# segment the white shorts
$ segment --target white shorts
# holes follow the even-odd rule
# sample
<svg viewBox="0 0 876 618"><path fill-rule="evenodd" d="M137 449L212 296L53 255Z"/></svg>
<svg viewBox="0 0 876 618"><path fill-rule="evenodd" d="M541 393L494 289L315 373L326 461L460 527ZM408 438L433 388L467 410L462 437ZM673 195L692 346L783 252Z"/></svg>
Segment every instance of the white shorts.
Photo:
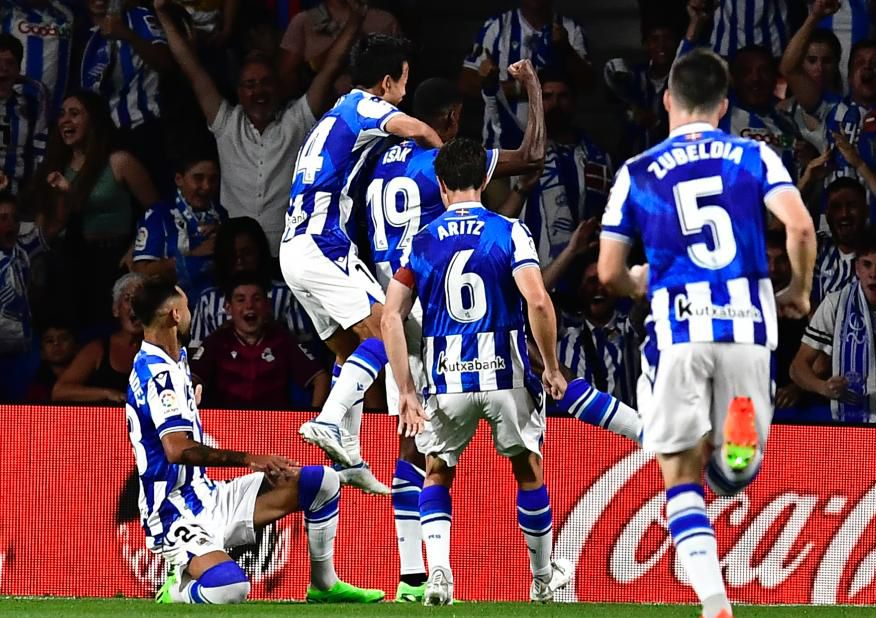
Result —
<svg viewBox="0 0 876 618"><path fill-rule="evenodd" d="M385 293L358 256L356 246L351 244L348 254L338 262L332 261L323 254L311 236L301 235L292 238L280 245L280 265L286 283L310 317L317 333L324 340L329 338L338 328L347 329L370 316L373 302L385 303Z"/></svg>
<svg viewBox="0 0 876 618"><path fill-rule="evenodd" d="M228 548L255 543L256 537L253 521L256 500L264 477L263 472L256 472L224 482L216 482L213 508L206 508L196 516L183 516L173 523L165 536L164 543L153 551L162 555L168 563L180 569L185 568L193 557L200 556L215 551L224 551Z"/></svg>
<svg viewBox="0 0 876 618"><path fill-rule="evenodd" d="M404 323L404 329L407 346L410 371L418 394L423 393L427 383L426 375L422 358L422 327L423 313L419 300L416 299L408 318ZM392 373L391 366L386 364L386 397L389 416L399 416L399 394L398 386Z"/></svg>
<svg viewBox="0 0 876 618"><path fill-rule="evenodd" d="M730 403L736 397L749 397L753 402L761 448L766 443L773 414L771 372L771 352L767 347L750 344L724 343L687 343L673 345L660 353L654 368L642 354L642 370L637 389L639 408L644 428L643 449L657 453L668 454L680 452L693 447L705 436L711 432L711 443L717 447L723 444L723 426Z"/></svg>
<svg viewBox="0 0 876 618"><path fill-rule="evenodd" d="M516 388L482 392L429 395L426 401L426 415L429 420L424 431L416 437L417 448L422 454L439 456L450 468L456 465L462 452L474 436L481 418L486 420L491 427L494 446L501 456L511 457L528 450L539 455L546 427L544 399L537 403L526 388Z"/></svg>

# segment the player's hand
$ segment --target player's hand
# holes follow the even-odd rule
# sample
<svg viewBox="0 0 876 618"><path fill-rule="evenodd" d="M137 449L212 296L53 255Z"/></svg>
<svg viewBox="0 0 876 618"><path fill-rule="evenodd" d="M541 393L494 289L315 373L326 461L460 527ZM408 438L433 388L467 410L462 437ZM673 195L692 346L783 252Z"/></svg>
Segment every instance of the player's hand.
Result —
<svg viewBox="0 0 876 618"><path fill-rule="evenodd" d="M525 59L516 62L510 65L507 70L509 75L515 80L522 83L536 83L537 77L533 64L529 59Z"/></svg>
<svg viewBox="0 0 876 618"><path fill-rule="evenodd" d="M647 263L642 265L635 265L630 268L630 276L635 285L635 289L633 297L635 299L640 299L646 296L648 290L649 276L649 266Z"/></svg>
<svg viewBox="0 0 876 618"><path fill-rule="evenodd" d="M247 465L251 470L264 472L266 475L274 477L290 471L295 467L295 463L287 458L275 455L247 455L245 459Z"/></svg>
<svg viewBox="0 0 876 618"><path fill-rule="evenodd" d="M547 394L557 401L561 400L565 393L567 386L567 381L561 372L558 367L557 369L545 369L542 375L543 385Z"/></svg>
<svg viewBox="0 0 876 618"><path fill-rule="evenodd" d="M809 295L793 286L789 286L776 294L777 309L780 317L792 319L801 319L809 316L810 306L810 302Z"/></svg>
<svg viewBox="0 0 876 618"><path fill-rule="evenodd" d="M831 400L837 400L844 394L848 385L847 380L842 376L833 376L823 382L819 394Z"/></svg>
<svg viewBox="0 0 876 618"><path fill-rule="evenodd" d="M46 178L47 183L54 189L63 193L69 192L71 185L61 172L55 171L48 174Z"/></svg>
<svg viewBox="0 0 876 618"><path fill-rule="evenodd" d="M851 144L845 134L841 132L833 132L832 135L837 149L846 160L850 166L857 169L864 162L856 147Z"/></svg>
<svg viewBox="0 0 876 618"><path fill-rule="evenodd" d="M400 393L399 398L399 414L398 435L405 437L413 437L419 434L424 430L426 419L425 413L418 397L413 391L408 393Z"/></svg>
<svg viewBox="0 0 876 618"><path fill-rule="evenodd" d="M709 19L711 19L714 13L715 6L712 0L689 0L686 7L689 18L692 21L699 21Z"/></svg>
<svg viewBox="0 0 876 618"><path fill-rule="evenodd" d="M0 191L2 191L8 188L9 184L9 180L7 176L1 171L0 172Z"/></svg>
<svg viewBox="0 0 876 618"><path fill-rule="evenodd" d="M203 392L203 384L197 384L194 389L194 394L196 406L200 406L202 398Z"/></svg>
<svg viewBox="0 0 876 618"><path fill-rule="evenodd" d="M584 252L590 248L594 241L594 236L600 228L600 220L596 216L580 222L572 234L569 241L569 246L576 255Z"/></svg>
<svg viewBox="0 0 876 618"><path fill-rule="evenodd" d="M841 6L841 0L815 0L812 7L812 15L818 18L821 18L835 14Z"/></svg>
<svg viewBox="0 0 876 618"><path fill-rule="evenodd" d="M777 388L775 400L775 408L790 408L796 405L799 401L802 395L802 389L792 382L786 386L778 389Z"/></svg>

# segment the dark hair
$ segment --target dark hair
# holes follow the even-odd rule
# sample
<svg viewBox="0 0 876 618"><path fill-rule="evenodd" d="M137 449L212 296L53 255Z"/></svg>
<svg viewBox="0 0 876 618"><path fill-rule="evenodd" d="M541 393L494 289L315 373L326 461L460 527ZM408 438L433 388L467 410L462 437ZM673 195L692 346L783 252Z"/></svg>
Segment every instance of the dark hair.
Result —
<svg viewBox="0 0 876 618"><path fill-rule="evenodd" d="M422 82L415 91L413 101L413 112L414 116L428 123L446 115L454 105L462 104L462 96L456 84L448 79L438 77L428 79Z"/></svg>
<svg viewBox="0 0 876 618"><path fill-rule="evenodd" d="M849 53L848 66L849 73L850 72L856 55L860 51L866 49L876 49L876 39L869 38L867 39L863 39L853 44Z"/></svg>
<svg viewBox="0 0 876 618"><path fill-rule="evenodd" d="M196 137L194 143L188 142L180 150L174 161L174 168L176 173L183 174L187 173L191 168L200 163L206 161L214 162L218 166L219 162L217 149L215 143L211 140Z"/></svg>
<svg viewBox="0 0 876 618"><path fill-rule="evenodd" d="M812 33L808 41L808 45L815 44L826 44L831 50L838 63L842 55L842 47L839 40L832 30L824 28L817 28Z"/></svg>
<svg viewBox="0 0 876 618"><path fill-rule="evenodd" d="M267 55L259 50L252 50L244 56L238 71L238 86L240 81L240 77L246 68L251 65L260 65L266 67L274 75L276 75L275 66Z"/></svg>
<svg viewBox="0 0 876 618"><path fill-rule="evenodd" d="M484 148L477 142L468 138L454 138L442 146L434 162L434 167L437 175L449 190L461 190L479 188L483 185L485 179L486 155Z"/></svg>
<svg viewBox="0 0 876 618"><path fill-rule="evenodd" d="M84 143L85 161L82 168L77 174L65 199L67 207L74 213L80 212L86 204L95 185L107 166L112 149L112 143L116 131L106 100L102 96L91 91L79 89L69 94L64 99L75 98L82 104L88 116L88 125ZM27 204L41 209L57 207L57 195L46 181L46 177L52 172L58 171L63 173L69 166L73 155L73 149L63 143L57 123L51 129L44 159L35 173L31 185L31 193L28 197Z"/></svg>
<svg viewBox="0 0 876 618"><path fill-rule="evenodd" d="M266 296L269 294L270 286L265 276L255 271L240 271L230 276L223 290L223 295L226 302L230 302L234 292L238 287L253 285L258 286Z"/></svg>
<svg viewBox="0 0 876 618"><path fill-rule="evenodd" d="M21 41L12 35L7 33L0 34L0 52L7 51L11 52L20 68L24 55L24 49Z"/></svg>
<svg viewBox="0 0 876 618"><path fill-rule="evenodd" d="M876 225L869 225L864 231L859 238L855 248L855 256L858 257L865 255L876 253Z"/></svg>
<svg viewBox="0 0 876 618"><path fill-rule="evenodd" d="M729 84L729 74L725 61L712 51L700 47L676 60L671 69L669 79L669 88L672 98L688 111L714 111L726 97Z"/></svg>
<svg viewBox="0 0 876 618"><path fill-rule="evenodd" d="M739 66L741 58L748 55L754 55L763 57L776 72L778 69L775 58L770 50L766 46L755 44L747 45L737 50L731 65L731 73L734 73Z"/></svg>
<svg viewBox="0 0 876 618"><path fill-rule="evenodd" d="M72 317L56 313L43 317L39 325L40 336L44 335L49 329L70 331L73 335L75 340L77 330Z"/></svg>
<svg viewBox="0 0 876 618"><path fill-rule="evenodd" d="M221 224L217 232L214 249L214 277L221 290L225 289L232 275L234 266L234 249L235 239L241 235L249 236L257 246L258 254L257 272L269 272L272 258L268 241L263 229L255 219L248 217L234 217Z"/></svg>
<svg viewBox="0 0 876 618"><path fill-rule="evenodd" d="M770 229L766 231L766 247L776 247L781 248L784 252L787 242L787 236L784 230Z"/></svg>
<svg viewBox="0 0 876 618"><path fill-rule="evenodd" d="M866 190L860 182L854 178L845 176L836 179L829 184L825 189L825 200L828 201L833 194L846 189L850 189L855 191L860 194L861 198L866 202Z"/></svg>
<svg viewBox="0 0 876 618"><path fill-rule="evenodd" d="M667 16L653 17L653 16L649 19L642 19L640 25L642 43L656 30L668 30L676 40L679 36L677 27L664 17Z"/></svg>
<svg viewBox="0 0 876 618"><path fill-rule="evenodd" d="M556 64L552 64L546 66L538 71L537 73L540 84L544 85L545 83L556 82L565 84L572 90L574 87L574 82L570 77L567 71L562 67Z"/></svg>
<svg viewBox="0 0 876 618"><path fill-rule="evenodd" d="M153 278L145 281L138 287L134 294L131 305L135 315L145 327L151 325L155 319L158 311L169 299L180 296L179 292L175 285L161 278Z"/></svg>
<svg viewBox="0 0 876 618"><path fill-rule="evenodd" d="M350 57L350 72L353 85L368 88L376 86L388 75L394 80L400 80L410 51L408 41L402 38L384 34L368 34L360 39L353 47Z"/></svg>
<svg viewBox="0 0 876 618"><path fill-rule="evenodd" d="M0 204L11 204L17 207L18 205L18 199L15 194L14 194L9 191L0 191Z"/></svg>

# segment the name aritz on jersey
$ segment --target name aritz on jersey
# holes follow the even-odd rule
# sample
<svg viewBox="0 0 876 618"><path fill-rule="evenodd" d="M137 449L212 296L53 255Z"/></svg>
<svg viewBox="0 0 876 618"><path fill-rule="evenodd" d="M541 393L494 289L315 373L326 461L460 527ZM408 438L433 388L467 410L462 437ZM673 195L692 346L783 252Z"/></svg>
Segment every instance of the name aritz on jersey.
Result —
<svg viewBox="0 0 876 618"><path fill-rule="evenodd" d="M743 147L728 142L716 141L687 144L684 148L679 147L673 148L659 156L657 160L651 162L647 169L651 173L655 174L658 179L664 178L668 172L677 166L705 159L726 159L740 165L743 154Z"/></svg>
<svg viewBox="0 0 876 618"><path fill-rule="evenodd" d="M459 221L447 221L446 226L443 224L438 227L438 237L440 241L450 236L467 234L480 235L484 226L484 222L475 220L463 220Z"/></svg>
<svg viewBox="0 0 876 618"><path fill-rule="evenodd" d="M436 372L439 374L503 370L507 367L504 358L500 357L495 357L490 359L484 360L477 358L467 361L458 360L454 362L448 361L444 351L439 353Z"/></svg>
<svg viewBox="0 0 876 618"><path fill-rule="evenodd" d="M704 317L712 319L723 319L727 320L738 319L748 319L760 323L763 319L761 311L753 306L740 307L729 304L721 306L691 300L683 294L675 297L675 312L677 321L682 321L697 317Z"/></svg>

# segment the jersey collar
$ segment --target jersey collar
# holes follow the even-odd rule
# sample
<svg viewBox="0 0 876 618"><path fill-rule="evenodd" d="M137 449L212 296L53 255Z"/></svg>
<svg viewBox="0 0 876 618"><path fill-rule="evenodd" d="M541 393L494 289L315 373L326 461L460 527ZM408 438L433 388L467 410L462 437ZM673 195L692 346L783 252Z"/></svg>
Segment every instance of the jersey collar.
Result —
<svg viewBox="0 0 876 618"><path fill-rule="evenodd" d="M447 211L452 211L461 208L473 209L478 208L485 208L481 202L471 201L461 202L455 203L451 205L447 208Z"/></svg>
<svg viewBox="0 0 876 618"><path fill-rule="evenodd" d="M669 133L669 137L675 137L691 133L695 133L712 132L718 130L707 122L692 122L679 126Z"/></svg>
<svg viewBox="0 0 876 618"><path fill-rule="evenodd" d="M180 359L176 360L171 359L164 350L160 347L145 340L142 341L141 348L142 350L163 358L171 365L177 366L182 359L182 351L180 354Z"/></svg>

